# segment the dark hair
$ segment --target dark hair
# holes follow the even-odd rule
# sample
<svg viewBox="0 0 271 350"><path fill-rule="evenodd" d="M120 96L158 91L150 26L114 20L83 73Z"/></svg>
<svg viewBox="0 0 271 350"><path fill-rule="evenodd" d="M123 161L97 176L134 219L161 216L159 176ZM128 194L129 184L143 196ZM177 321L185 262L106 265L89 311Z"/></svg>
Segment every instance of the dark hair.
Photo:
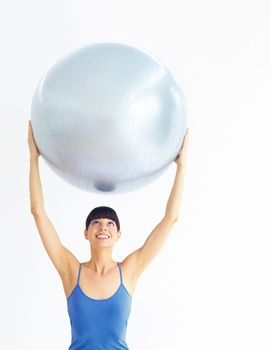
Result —
<svg viewBox="0 0 271 350"><path fill-rule="evenodd" d="M118 231L120 230L120 225L118 217L114 209L111 208L106 206L101 206L93 209L88 215L86 221L86 230L87 230L91 221L95 219L106 218L111 220L114 221L117 227Z"/></svg>

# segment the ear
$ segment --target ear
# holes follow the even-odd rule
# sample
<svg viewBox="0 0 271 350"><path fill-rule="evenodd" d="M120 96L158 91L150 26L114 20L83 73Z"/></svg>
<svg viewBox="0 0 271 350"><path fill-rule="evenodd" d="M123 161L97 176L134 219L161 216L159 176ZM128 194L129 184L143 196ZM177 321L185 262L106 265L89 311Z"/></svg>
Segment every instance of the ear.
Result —
<svg viewBox="0 0 271 350"><path fill-rule="evenodd" d="M85 239L87 239L87 230L85 228L84 233Z"/></svg>

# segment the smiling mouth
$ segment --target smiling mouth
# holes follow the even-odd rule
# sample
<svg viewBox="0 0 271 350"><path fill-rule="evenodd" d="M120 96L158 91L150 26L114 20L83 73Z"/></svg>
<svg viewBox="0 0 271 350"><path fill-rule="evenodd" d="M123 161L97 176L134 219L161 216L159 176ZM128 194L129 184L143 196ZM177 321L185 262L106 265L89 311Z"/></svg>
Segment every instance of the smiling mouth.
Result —
<svg viewBox="0 0 271 350"><path fill-rule="evenodd" d="M108 239L111 237L109 235L103 234L100 234L96 235L96 238L100 240Z"/></svg>

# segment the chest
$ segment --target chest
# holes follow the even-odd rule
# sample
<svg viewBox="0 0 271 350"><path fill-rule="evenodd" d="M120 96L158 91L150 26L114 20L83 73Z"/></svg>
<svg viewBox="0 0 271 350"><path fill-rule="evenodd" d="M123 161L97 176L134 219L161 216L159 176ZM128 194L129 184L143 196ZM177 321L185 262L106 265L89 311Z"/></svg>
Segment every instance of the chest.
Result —
<svg viewBox="0 0 271 350"><path fill-rule="evenodd" d="M118 267L106 275L102 276L98 276L93 273L82 265L81 268L80 275L78 283L81 290L85 295L93 299L105 299L109 298L115 294L120 287L121 283L121 278L120 273ZM76 272L75 270L66 280L62 280L65 294L67 298L71 294L77 283L78 273L78 267ZM135 287L135 283L130 280L127 275L125 269L122 269L122 283L124 287L131 296L134 291Z"/></svg>
<svg viewBox="0 0 271 350"><path fill-rule="evenodd" d="M112 296L118 289L120 287L121 281L118 271L114 271L106 276L97 276L91 273L85 269L82 269L80 276L79 285L82 291L88 296L94 299L105 299Z"/></svg>

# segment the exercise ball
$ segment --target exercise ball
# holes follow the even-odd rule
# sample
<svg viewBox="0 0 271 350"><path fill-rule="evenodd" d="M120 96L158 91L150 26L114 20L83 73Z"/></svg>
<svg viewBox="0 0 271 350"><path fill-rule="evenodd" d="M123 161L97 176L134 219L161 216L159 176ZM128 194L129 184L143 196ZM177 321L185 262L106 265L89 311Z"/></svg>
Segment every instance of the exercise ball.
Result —
<svg viewBox="0 0 271 350"><path fill-rule="evenodd" d="M121 43L104 42L86 45L68 53L54 63L41 79L34 93L31 109L31 120L36 144L44 160L53 171L67 182L83 190L99 193L121 193L135 190L149 183L162 174L178 154L186 129L183 94L179 86L166 66L151 54L129 45Z"/></svg>

